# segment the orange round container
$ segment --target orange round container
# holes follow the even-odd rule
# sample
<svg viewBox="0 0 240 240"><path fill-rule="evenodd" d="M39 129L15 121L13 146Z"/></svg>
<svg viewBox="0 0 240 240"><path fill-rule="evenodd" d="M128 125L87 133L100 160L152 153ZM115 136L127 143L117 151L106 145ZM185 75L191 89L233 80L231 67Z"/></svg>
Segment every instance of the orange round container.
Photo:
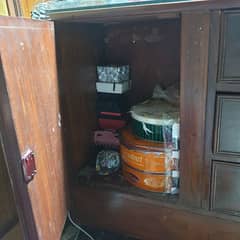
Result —
<svg viewBox="0 0 240 240"><path fill-rule="evenodd" d="M124 129L121 133L121 137L120 152L122 161L123 169L123 174L124 178L132 184L142 189L150 191L158 192L171 193L172 181L171 171L176 169L176 164L172 156L172 149L167 147L162 143L151 142L146 140L141 139L133 135L130 129Z"/></svg>
<svg viewBox="0 0 240 240"><path fill-rule="evenodd" d="M137 170L131 167L130 167L125 163L123 163L123 175L125 179L133 185L139 188L149 191L166 193L170 193L172 184L171 180L171 176L169 176L162 174L149 173Z"/></svg>
<svg viewBox="0 0 240 240"><path fill-rule="evenodd" d="M129 166L134 168L138 170L156 173L164 173L172 169L172 152L170 149L164 148L164 144L146 141L138 138L133 135L129 129L127 129L122 131L121 137L121 141L120 150L122 160Z"/></svg>

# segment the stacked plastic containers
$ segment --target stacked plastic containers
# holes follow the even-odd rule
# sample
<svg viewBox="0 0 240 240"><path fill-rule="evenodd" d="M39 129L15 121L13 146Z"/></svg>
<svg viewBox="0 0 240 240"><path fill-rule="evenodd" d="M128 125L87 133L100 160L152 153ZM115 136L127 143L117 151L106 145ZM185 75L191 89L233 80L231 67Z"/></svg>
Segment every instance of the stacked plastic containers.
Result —
<svg viewBox="0 0 240 240"><path fill-rule="evenodd" d="M131 127L123 130L121 136L121 144L120 149L123 168L123 174L126 180L137 187L147 190L157 192L176 194L179 192L179 114L179 108L178 101L168 96L168 92L158 88L152 98L131 108L131 117L132 115Z"/></svg>
<svg viewBox="0 0 240 240"><path fill-rule="evenodd" d="M128 96L131 86L131 82L129 79L129 66L127 65L112 66L97 66L97 70L98 80L96 83L97 95L97 110L98 124L99 128L94 134L94 141L97 146L99 146L100 150L97 156L96 165L96 169L100 175L108 175L118 170L120 166L119 145L120 147L119 134L119 130L126 126L128 118L126 113L129 112Z"/></svg>

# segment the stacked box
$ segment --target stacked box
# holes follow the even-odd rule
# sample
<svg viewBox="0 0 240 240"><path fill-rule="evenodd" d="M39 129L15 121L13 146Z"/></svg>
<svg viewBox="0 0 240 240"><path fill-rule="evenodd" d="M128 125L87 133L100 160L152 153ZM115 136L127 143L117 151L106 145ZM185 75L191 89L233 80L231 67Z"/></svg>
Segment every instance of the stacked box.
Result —
<svg viewBox="0 0 240 240"><path fill-rule="evenodd" d="M155 99L153 98L131 108L132 121L131 128L122 131L121 138L120 152L123 164L123 174L126 180L137 187L150 191L175 194L178 193L179 183L179 108L175 105L161 99Z"/></svg>
<svg viewBox="0 0 240 240"><path fill-rule="evenodd" d="M99 129L95 131L94 136L94 141L98 149L98 153L96 159L96 171L101 175L108 175L118 171L120 166L119 145L120 145L119 140L118 130L126 126L127 122L127 113L129 110L128 102L127 99L128 95L127 91L130 89L129 72L129 66L97 66L98 82L96 83L97 95L97 113Z"/></svg>

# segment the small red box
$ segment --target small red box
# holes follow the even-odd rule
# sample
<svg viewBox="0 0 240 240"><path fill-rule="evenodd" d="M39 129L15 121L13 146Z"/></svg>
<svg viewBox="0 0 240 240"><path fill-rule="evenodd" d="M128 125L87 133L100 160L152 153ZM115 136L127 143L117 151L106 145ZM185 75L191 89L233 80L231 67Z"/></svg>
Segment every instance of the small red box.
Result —
<svg viewBox="0 0 240 240"><path fill-rule="evenodd" d="M126 126L127 122L127 120L126 115L120 113L106 112L101 112L98 119L99 125L101 129L110 129L117 130L122 128Z"/></svg>

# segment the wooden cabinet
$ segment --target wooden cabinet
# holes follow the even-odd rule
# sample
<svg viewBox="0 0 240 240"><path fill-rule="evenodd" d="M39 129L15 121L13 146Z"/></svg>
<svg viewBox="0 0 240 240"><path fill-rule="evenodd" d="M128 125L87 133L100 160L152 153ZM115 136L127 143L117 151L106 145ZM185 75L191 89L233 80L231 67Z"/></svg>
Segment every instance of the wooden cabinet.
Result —
<svg viewBox="0 0 240 240"><path fill-rule="evenodd" d="M240 65L239 61L240 51L240 31L239 27L240 17L240 11L225 11L222 18L222 24L220 46L220 60L219 77L219 81L227 83L240 83Z"/></svg>
<svg viewBox="0 0 240 240"><path fill-rule="evenodd" d="M240 155L240 120L239 122L240 116L240 96L228 95L218 95L216 102L217 107L216 114L216 125L215 148L215 152L225 154Z"/></svg>
<svg viewBox="0 0 240 240"><path fill-rule="evenodd" d="M220 35L215 35L212 39L219 42L219 46L210 50L210 55L212 59L212 63L216 64L211 71L209 82L209 93L211 101L209 110L211 110L208 126L213 126L207 130L208 142L206 157L208 165L208 175L212 175L208 179L209 183L208 190L210 201L210 209L215 212L219 212L231 216L239 216L239 189L238 185L240 174L239 169L240 126L239 122L240 116L239 112L240 106L240 87L239 89L240 77L239 65L240 59L240 34L238 26L240 19L239 10L227 10L220 13L219 17L215 18L215 28L220 30Z"/></svg>
<svg viewBox="0 0 240 240"><path fill-rule="evenodd" d="M219 162L214 161L213 163L212 186L211 209L215 211L235 215L240 215L240 201L239 203L240 193L239 183L240 173L240 164L235 164Z"/></svg>
<svg viewBox="0 0 240 240"><path fill-rule="evenodd" d="M240 207L238 202L239 196L238 185L239 172L240 123L240 92L238 87L240 72L238 66L240 57L239 46L238 11L227 11L223 9L240 7L240 3L233 1L192 1L183 3L161 4L127 8L94 10L59 13L53 13L51 17L57 21L45 22L11 18L0 18L0 123L1 141L15 196L20 221L26 240L59 240L68 209L70 210L75 221L115 231L120 231L148 240L159 240L159 235L168 240L240 239L239 218ZM105 187L80 185L77 178L79 169L88 161L93 161L92 132L97 127L95 110L96 100L96 65L106 63L129 63L132 67L131 73L133 89L130 99L131 105L151 96L153 87L159 83L167 86L173 83L180 85L181 138L181 171L180 194L176 197L157 195L115 185ZM25 150L30 148L34 151L37 172L32 181L25 183L23 176L21 158Z"/></svg>

